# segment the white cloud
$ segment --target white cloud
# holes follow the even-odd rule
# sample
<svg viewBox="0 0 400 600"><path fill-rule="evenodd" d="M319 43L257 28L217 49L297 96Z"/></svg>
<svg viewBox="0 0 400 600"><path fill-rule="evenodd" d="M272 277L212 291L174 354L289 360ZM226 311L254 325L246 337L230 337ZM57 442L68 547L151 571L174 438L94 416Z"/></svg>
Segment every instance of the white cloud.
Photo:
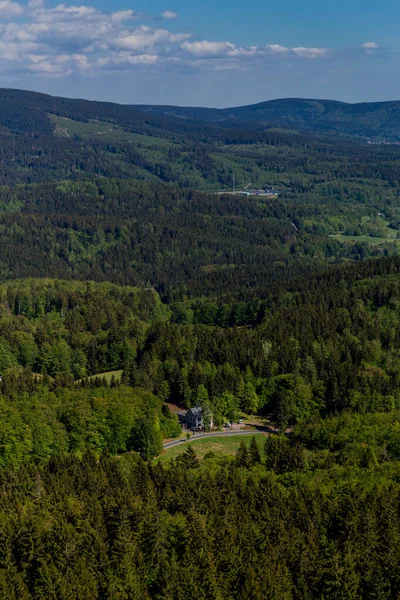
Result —
<svg viewBox="0 0 400 600"><path fill-rule="evenodd" d="M191 35L187 34L174 34L165 29L155 29L145 26L141 26L132 31L133 32L125 31L121 32L118 37L111 41L111 46L115 48L134 50L135 51L154 46L158 44L176 44L188 39Z"/></svg>
<svg viewBox="0 0 400 600"><path fill-rule="evenodd" d="M248 57L257 55L262 56L274 54L279 55L284 55L289 53L292 55L304 58L309 58L313 59L326 57L331 51L326 48L300 47L290 48L275 44L268 44L264 46L259 46L237 47L233 44L229 42L214 42L203 40L204 41L185 42L181 44L181 48L193 55L197 57L219 57L223 56L232 57Z"/></svg>
<svg viewBox="0 0 400 600"><path fill-rule="evenodd" d="M44 3L43 0L30 0L30 2L28 4L28 9L33 10L39 9L44 7Z"/></svg>
<svg viewBox="0 0 400 600"><path fill-rule="evenodd" d="M61 4L51 9L49 9L39 6L33 9L33 17L36 22L54 23L59 24L65 21L72 21L81 20L84 22L102 19L101 18L101 12L92 7L84 6L66 6L65 4Z"/></svg>
<svg viewBox="0 0 400 600"><path fill-rule="evenodd" d="M350 51L334 51L326 48L302 47L289 47L274 43L256 45L238 46L229 41L194 39L192 34L182 31L173 32L166 27L152 27L136 22L147 18L131 9L108 12L96 8L94 0L83 5L71 0L50 7L47 0L30 0L26 5L12 0L0 0L0 73L32 73L60 77L74 72L95 73L101 70L147 68L170 64L193 66L215 70L246 69L255 61L259 64L291 58L300 60L311 59L320 60L346 54ZM373 54L379 46L374 42L366 42L356 50L366 56ZM178 14L171 10L165 10L160 16L167 20L177 19Z"/></svg>
<svg viewBox="0 0 400 600"><path fill-rule="evenodd" d="M292 48L292 52L296 55L301 57L306 58L314 59L324 57L330 52L328 48L319 48L309 47L311 48L303 47L295 47L297 48Z"/></svg>
<svg viewBox="0 0 400 600"><path fill-rule="evenodd" d="M361 48L370 50L374 49L378 49L379 47L379 45L375 42L367 42L363 44L362 43Z"/></svg>
<svg viewBox="0 0 400 600"><path fill-rule="evenodd" d="M161 14L162 18L172 20L178 18L178 13L175 12L170 10L166 10Z"/></svg>
<svg viewBox="0 0 400 600"><path fill-rule="evenodd" d="M361 51L366 55L370 56L375 55L377 50L381 48L380 47L376 42L365 42L365 43L361 45Z"/></svg>
<svg viewBox="0 0 400 600"><path fill-rule="evenodd" d="M226 54L235 50L235 46L228 42L212 42L205 40L202 41L188 42L181 43L181 48L193 55L201 57L212 56L217 56Z"/></svg>
<svg viewBox="0 0 400 600"><path fill-rule="evenodd" d="M24 12L24 7L18 3L7 0L0 0L0 19L6 19L21 16Z"/></svg>
<svg viewBox="0 0 400 600"><path fill-rule="evenodd" d="M96 64L96 67L101 69L108 68L112 68L116 66L123 68L127 68L130 66L139 66L154 65L158 61L160 57L156 54L147 54L133 55L129 53L120 52L110 57L104 58L99 59Z"/></svg>
<svg viewBox="0 0 400 600"><path fill-rule="evenodd" d="M289 48L276 44L267 44L266 47L266 49L275 54L285 54L289 52L290 50Z"/></svg>
<svg viewBox="0 0 400 600"><path fill-rule="evenodd" d="M29 43L21 44L17 44L8 42L0 41L0 61L7 61L11 63L19 60L23 56L27 54L36 50L37 46L33 44Z"/></svg>
<svg viewBox="0 0 400 600"><path fill-rule="evenodd" d="M133 20L139 18L133 10L129 9L130 10L122 10L111 14L111 20L115 22L121 22L127 20Z"/></svg>

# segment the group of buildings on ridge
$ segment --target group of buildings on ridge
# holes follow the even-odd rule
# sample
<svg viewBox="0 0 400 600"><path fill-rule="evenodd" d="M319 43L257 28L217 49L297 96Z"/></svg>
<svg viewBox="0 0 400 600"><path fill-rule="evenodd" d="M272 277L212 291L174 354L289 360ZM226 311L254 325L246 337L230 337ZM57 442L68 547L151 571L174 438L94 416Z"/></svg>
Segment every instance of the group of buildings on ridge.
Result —
<svg viewBox="0 0 400 600"><path fill-rule="evenodd" d="M222 190L217 193L220 195L240 195L249 197L252 196L261 196L276 197L280 194L279 190L272 188L267 188L263 189L259 189L227 190Z"/></svg>
<svg viewBox="0 0 400 600"><path fill-rule="evenodd" d="M241 190L237 192L238 194L246 196L271 196L275 197L279 195L281 193L277 190L272 188L265 188L267 189L256 190L258 189L250 190Z"/></svg>

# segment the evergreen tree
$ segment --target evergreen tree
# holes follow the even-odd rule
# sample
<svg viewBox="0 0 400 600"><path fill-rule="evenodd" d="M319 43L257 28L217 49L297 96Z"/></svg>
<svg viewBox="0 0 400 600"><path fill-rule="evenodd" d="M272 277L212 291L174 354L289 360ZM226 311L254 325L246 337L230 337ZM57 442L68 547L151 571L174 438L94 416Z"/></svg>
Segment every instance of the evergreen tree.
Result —
<svg viewBox="0 0 400 600"><path fill-rule="evenodd" d="M178 462L184 466L186 468L198 468L199 466L199 462L195 452L191 444L189 444L187 448L183 454L178 458Z"/></svg>
<svg viewBox="0 0 400 600"><path fill-rule="evenodd" d="M265 456L266 462L266 468L273 470L279 473L283 471L289 449L288 450L289 443L287 439L282 436L269 435L266 439L264 449Z"/></svg>
<svg viewBox="0 0 400 600"><path fill-rule="evenodd" d="M248 452L249 464L253 465L261 463L261 457L257 443L255 437L252 437L250 443Z"/></svg>
<svg viewBox="0 0 400 600"><path fill-rule="evenodd" d="M242 467L250 467L249 453L247 448L243 440L242 440L238 449L236 453L235 462L236 465Z"/></svg>

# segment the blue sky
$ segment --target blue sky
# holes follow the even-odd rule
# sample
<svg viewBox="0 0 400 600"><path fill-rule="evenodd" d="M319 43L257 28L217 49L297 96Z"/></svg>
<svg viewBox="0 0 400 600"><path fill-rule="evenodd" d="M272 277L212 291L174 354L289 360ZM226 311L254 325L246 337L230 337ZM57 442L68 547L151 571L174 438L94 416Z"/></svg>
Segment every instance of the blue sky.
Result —
<svg viewBox="0 0 400 600"><path fill-rule="evenodd" d="M400 47L397 30L400 17L400 1L386 0L384 4L373 0L324 0L246 0L204 0L200 3L180 0L86 0L82 2L43 0L0 0L0 86L30 89L65 96L133 103L196 105L221 107L252 103L278 97L312 97L337 99L351 102L400 99Z"/></svg>

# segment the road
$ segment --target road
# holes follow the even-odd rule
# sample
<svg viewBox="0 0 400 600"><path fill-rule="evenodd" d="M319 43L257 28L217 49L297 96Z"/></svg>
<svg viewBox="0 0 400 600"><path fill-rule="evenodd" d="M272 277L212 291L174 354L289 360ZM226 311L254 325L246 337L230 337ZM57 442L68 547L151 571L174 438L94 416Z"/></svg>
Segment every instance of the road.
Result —
<svg viewBox="0 0 400 600"><path fill-rule="evenodd" d="M192 442L201 439L211 437L221 437L243 435L255 435L258 433L263 433L268 434L267 430L241 430L239 431L220 432L210 433L203 433L195 434L191 436L189 442ZM187 443L189 441L185 438L180 438L180 439L169 442L163 444L163 448L165 449L173 447L183 443Z"/></svg>

